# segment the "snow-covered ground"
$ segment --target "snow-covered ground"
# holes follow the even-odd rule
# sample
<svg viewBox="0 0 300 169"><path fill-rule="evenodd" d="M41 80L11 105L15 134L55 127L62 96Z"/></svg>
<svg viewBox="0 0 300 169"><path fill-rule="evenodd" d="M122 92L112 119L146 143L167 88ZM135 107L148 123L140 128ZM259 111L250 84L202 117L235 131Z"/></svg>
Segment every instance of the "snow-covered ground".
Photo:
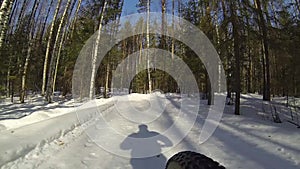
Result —
<svg viewBox="0 0 300 169"><path fill-rule="evenodd" d="M140 123L145 124L144 118L155 118L155 121L147 122L148 130L163 134L166 129L171 126L176 119L182 102L193 108L196 101L192 98L181 97L173 94L159 95L158 103L154 110L165 110L160 114L131 114L128 108L130 105L140 112L145 112L151 105L151 95L133 94L129 96L117 96L123 102L117 103L113 99L99 99L73 107L71 102L49 105L44 105L40 103L31 103L32 107L28 105L27 109L23 110L24 105L1 105L0 118L8 109L10 115L31 110L31 115L18 119L8 119L0 121L2 127L0 141L0 165L2 169L21 168L54 168L61 169L66 168L111 169L119 168L132 169L155 169L164 168L167 159L178 152L187 150L196 151L212 158L228 168L236 169L240 168L247 169L253 168L260 169L298 169L300 165L300 129L288 122L285 115L290 110L282 105L276 105L277 112L283 112L281 116L283 123L273 123L268 106L261 101L261 96L255 95L242 95L241 116L233 115L234 106L226 106L219 126L212 136L204 144L199 144L199 136L209 109L206 102L202 100L195 124L186 137L178 144L170 142L165 147L161 147L161 155L141 159L129 158L124 154L131 155L133 151L126 146L125 140L120 140L109 130L103 124L103 119L118 132L126 136L139 135L139 123L128 120L130 118L140 119ZM127 112L121 115L120 111ZM180 127L177 132L180 136ZM186 111L185 113L194 113ZM129 98L128 100L121 98Z"/></svg>
<svg viewBox="0 0 300 169"><path fill-rule="evenodd" d="M54 102L50 104L45 101L44 97L40 96L41 95L37 95L33 97L29 96L23 104L19 103L18 98L14 98L14 104L7 100L7 101L0 103L0 130L7 130L21 127L27 125L42 121L48 119L63 115L69 113L73 111L84 103L76 102L72 99L65 99L62 97L56 97ZM97 100L97 104L104 104L111 100Z"/></svg>

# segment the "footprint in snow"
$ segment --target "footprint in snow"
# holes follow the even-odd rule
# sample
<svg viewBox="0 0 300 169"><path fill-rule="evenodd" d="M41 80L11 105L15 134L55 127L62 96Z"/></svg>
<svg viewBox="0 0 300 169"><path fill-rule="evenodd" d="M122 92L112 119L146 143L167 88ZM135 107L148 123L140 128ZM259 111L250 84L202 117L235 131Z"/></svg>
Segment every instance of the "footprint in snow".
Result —
<svg viewBox="0 0 300 169"><path fill-rule="evenodd" d="M284 149L280 147L276 149L280 152L283 152L284 150Z"/></svg>

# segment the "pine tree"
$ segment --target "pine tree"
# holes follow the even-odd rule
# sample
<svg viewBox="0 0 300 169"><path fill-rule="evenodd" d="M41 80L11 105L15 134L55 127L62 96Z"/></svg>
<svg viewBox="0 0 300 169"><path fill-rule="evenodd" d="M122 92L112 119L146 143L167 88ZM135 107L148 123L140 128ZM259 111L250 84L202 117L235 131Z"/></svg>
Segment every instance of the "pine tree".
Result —
<svg viewBox="0 0 300 169"><path fill-rule="evenodd" d="M263 98L265 100L270 101L270 71L269 50L268 35L266 21L265 21L260 0L255 0L255 6L257 10L259 21L259 27L262 33L262 38L263 50L262 48L263 54L263 68L265 72L265 73L263 76L264 81Z"/></svg>

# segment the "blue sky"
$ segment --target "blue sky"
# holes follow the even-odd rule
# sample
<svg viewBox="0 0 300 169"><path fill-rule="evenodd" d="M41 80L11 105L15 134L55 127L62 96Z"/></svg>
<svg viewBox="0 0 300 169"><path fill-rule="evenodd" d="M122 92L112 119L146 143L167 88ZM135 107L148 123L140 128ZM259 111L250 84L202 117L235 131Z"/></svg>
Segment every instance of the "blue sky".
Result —
<svg viewBox="0 0 300 169"><path fill-rule="evenodd" d="M137 5L139 0L124 0L124 5L122 15L124 16L132 14L137 13L137 10L136 5ZM152 0L151 5L151 10L149 11L154 12L161 12L161 1L159 0ZM170 13L170 11L172 7L171 1L166 1L167 3L167 11L168 9L167 13ZM177 3L176 0L175 2Z"/></svg>
<svg viewBox="0 0 300 169"><path fill-rule="evenodd" d="M138 13L137 12L136 4L138 3L138 0L124 0L124 5L122 15L129 15L134 13Z"/></svg>

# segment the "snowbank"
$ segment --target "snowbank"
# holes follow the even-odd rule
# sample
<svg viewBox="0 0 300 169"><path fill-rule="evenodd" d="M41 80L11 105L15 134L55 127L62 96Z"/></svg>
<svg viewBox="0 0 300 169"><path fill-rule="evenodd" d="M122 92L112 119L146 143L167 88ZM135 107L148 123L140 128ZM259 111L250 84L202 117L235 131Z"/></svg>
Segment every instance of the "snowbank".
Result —
<svg viewBox="0 0 300 169"><path fill-rule="evenodd" d="M15 124L13 120L8 120L1 122L10 130L5 130L1 131L0 150L0 166L4 164L17 159L24 156L28 153L36 148L41 146L63 136L77 127L96 116L98 113L94 107L97 106L97 101L90 101L72 111L73 112L66 111L62 113L58 113L52 116L48 116L49 113L41 112L35 113L31 116L25 119L16 120ZM98 103L97 111L104 111L112 106L111 100L106 100L108 101ZM78 116L80 116L80 121L78 120Z"/></svg>

